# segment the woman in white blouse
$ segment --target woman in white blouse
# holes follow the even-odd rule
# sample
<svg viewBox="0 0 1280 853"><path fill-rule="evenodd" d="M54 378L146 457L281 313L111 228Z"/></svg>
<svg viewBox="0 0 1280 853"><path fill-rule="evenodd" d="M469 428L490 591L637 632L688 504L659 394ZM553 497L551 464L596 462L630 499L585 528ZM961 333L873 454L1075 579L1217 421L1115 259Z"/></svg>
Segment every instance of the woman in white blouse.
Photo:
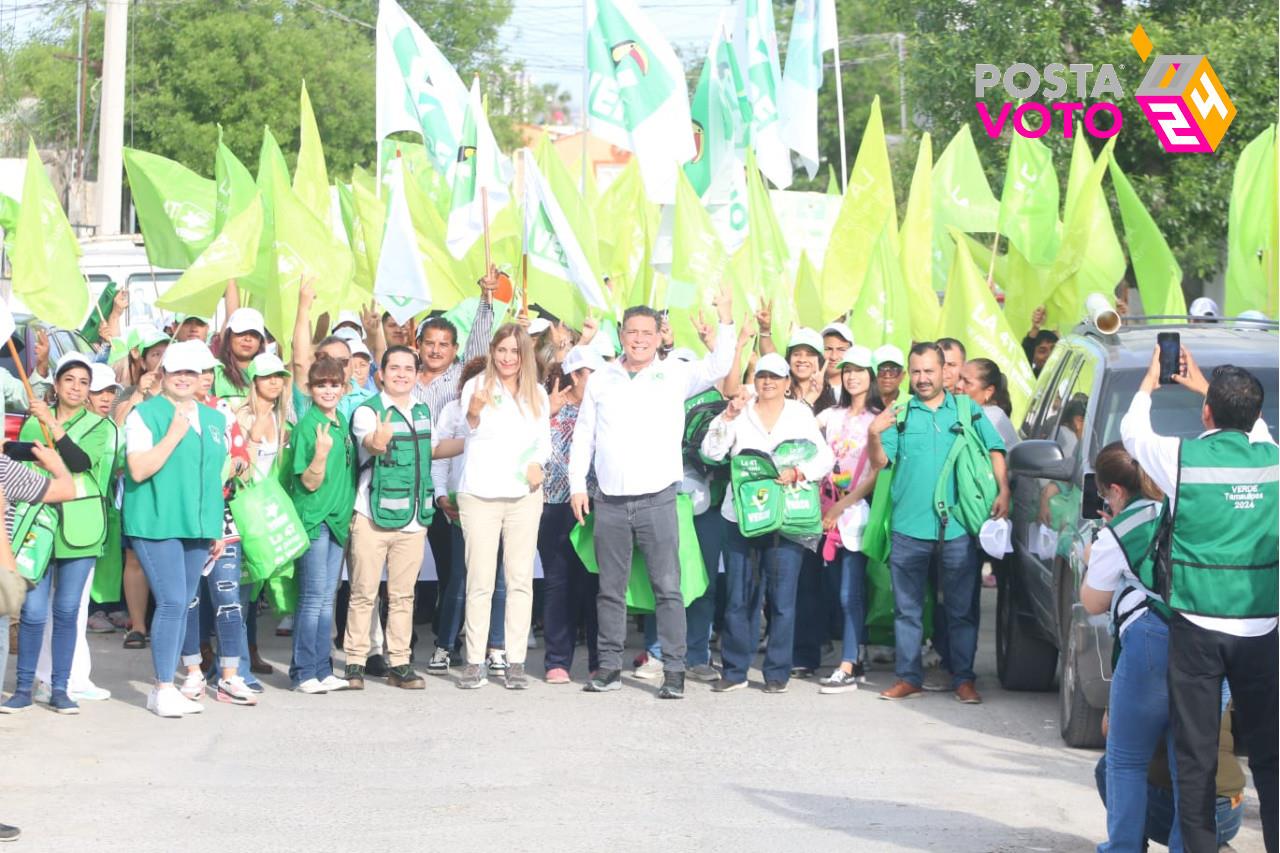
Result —
<svg viewBox="0 0 1280 853"><path fill-rule="evenodd" d="M507 592L504 635L509 656L504 685L509 689L525 689L529 685L524 665L532 607L532 580L539 524L541 519L543 466L551 452L549 399L538 381L532 339L518 324L507 324L499 328L491 340L485 372L464 384L458 406L465 414L466 448L462 474L458 487L458 510L464 537L467 581L465 617L466 665L458 686L473 689L487 684L485 655L500 542L503 550L503 571Z"/></svg>
<svg viewBox="0 0 1280 853"><path fill-rule="evenodd" d="M770 610L768 643L763 668L766 693L785 693L791 672L797 587L805 546L778 533L749 538L741 534L730 488L722 506L722 515L730 521L725 548L727 599L721 642L723 674L712 690L726 692L744 687L756 648L762 603L767 589ZM750 450L772 451L784 441L807 440L815 444L815 453L797 467L782 469L777 482L788 485L803 481L818 481L832 471L834 457L808 405L785 397L790 381L790 370L781 356L773 352L760 358L753 373L754 396L745 388L711 424L702 445L702 453L715 461Z"/></svg>

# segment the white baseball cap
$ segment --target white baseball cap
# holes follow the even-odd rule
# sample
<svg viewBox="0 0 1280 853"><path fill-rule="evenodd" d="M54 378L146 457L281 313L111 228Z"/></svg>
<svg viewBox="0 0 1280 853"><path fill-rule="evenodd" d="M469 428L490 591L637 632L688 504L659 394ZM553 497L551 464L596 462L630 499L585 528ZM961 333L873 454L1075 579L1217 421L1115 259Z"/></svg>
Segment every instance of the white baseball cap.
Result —
<svg viewBox="0 0 1280 853"><path fill-rule="evenodd" d="M352 357L361 356L366 358L372 361L372 354L365 343L358 339L347 341L351 351Z"/></svg>
<svg viewBox="0 0 1280 853"><path fill-rule="evenodd" d="M1215 317L1220 316L1219 305L1211 298L1202 296L1195 299L1191 304L1188 312L1190 316L1197 317Z"/></svg>
<svg viewBox="0 0 1280 853"><path fill-rule="evenodd" d="M770 353L760 357L755 366L753 374L753 379L762 373L771 374L780 378L790 377L790 369L785 358L777 353Z"/></svg>
<svg viewBox="0 0 1280 853"><path fill-rule="evenodd" d="M526 332L531 336L536 336L541 334L552 326L551 321L541 316L530 319Z"/></svg>
<svg viewBox="0 0 1280 853"><path fill-rule="evenodd" d="M333 328L333 334L338 335L344 330L344 326L348 324L353 327L351 331L356 333L359 337L363 338L364 334L362 322L360 316L355 312L347 310L339 312L337 320Z"/></svg>
<svg viewBox="0 0 1280 853"><path fill-rule="evenodd" d="M853 334L850 329L845 323L839 322L834 322L829 324L822 330L821 334L824 338L829 335L836 335L852 345L854 342Z"/></svg>
<svg viewBox="0 0 1280 853"><path fill-rule="evenodd" d="M877 371L882 364L889 363L893 363L902 366L906 366L906 360L901 349L892 344L884 344L876 349L872 355L872 363Z"/></svg>
<svg viewBox="0 0 1280 853"><path fill-rule="evenodd" d="M264 352L254 357L246 371L246 375L248 379L265 378L280 375L290 375L282 360L275 354Z"/></svg>
<svg viewBox="0 0 1280 853"><path fill-rule="evenodd" d="M602 357L608 359L616 358L618 353L612 341L607 334L601 332L594 337L591 344Z"/></svg>
<svg viewBox="0 0 1280 853"><path fill-rule="evenodd" d="M131 332L136 330L138 343L137 348L140 354L144 354L151 347L170 341L170 337L151 324L143 323L132 328Z"/></svg>
<svg viewBox="0 0 1280 853"><path fill-rule="evenodd" d="M788 355L794 347L803 346L813 349L820 357L824 352L824 347L821 335L808 327L799 327L792 335L787 346Z"/></svg>
<svg viewBox="0 0 1280 853"><path fill-rule="evenodd" d="M997 559L1005 556L1012 551L1011 540L1012 525L1008 519L987 519L980 528L979 537L979 544L987 554Z"/></svg>
<svg viewBox="0 0 1280 853"><path fill-rule="evenodd" d="M561 363L561 370L566 375L584 368L596 371L602 367L603 362L599 351L592 346L583 346L579 345L572 348Z"/></svg>
<svg viewBox="0 0 1280 853"><path fill-rule="evenodd" d="M262 314L254 308L242 307L235 310L228 319L227 328L234 334L243 334L251 331L258 333L265 341L266 335L265 322Z"/></svg>
<svg viewBox="0 0 1280 853"><path fill-rule="evenodd" d="M112 388L118 389L122 387L118 381L114 370L104 364L96 363L91 365L90 393L95 393Z"/></svg>
<svg viewBox="0 0 1280 853"><path fill-rule="evenodd" d="M855 366L870 370L872 367L874 360L872 351L867 347L859 345L851 345L842 357L837 366L841 368L848 366Z"/></svg>
<svg viewBox="0 0 1280 853"><path fill-rule="evenodd" d="M186 371L199 373L212 368L218 363L209 348L204 342L197 340L189 340L183 342L173 343L166 349L162 362L162 369L167 373Z"/></svg>
<svg viewBox="0 0 1280 853"><path fill-rule="evenodd" d="M86 368L92 373L92 362L85 354L75 351L71 351L63 355L58 361L55 367L54 374L55 378L59 375L67 368L74 364L78 364Z"/></svg>

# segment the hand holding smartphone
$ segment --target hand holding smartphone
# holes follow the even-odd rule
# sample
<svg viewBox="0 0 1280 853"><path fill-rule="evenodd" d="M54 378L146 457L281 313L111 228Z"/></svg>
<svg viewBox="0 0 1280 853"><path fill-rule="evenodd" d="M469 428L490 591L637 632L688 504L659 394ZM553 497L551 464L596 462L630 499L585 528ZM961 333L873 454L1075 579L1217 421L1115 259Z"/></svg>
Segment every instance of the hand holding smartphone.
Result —
<svg viewBox="0 0 1280 853"><path fill-rule="evenodd" d="M1173 379L1174 375L1184 375L1181 365L1181 352L1180 335L1176 332L1162 332L1157 335L1157 341L1159 352L1159 381L1161 385L1168 385L1175 384Z"/></svg>

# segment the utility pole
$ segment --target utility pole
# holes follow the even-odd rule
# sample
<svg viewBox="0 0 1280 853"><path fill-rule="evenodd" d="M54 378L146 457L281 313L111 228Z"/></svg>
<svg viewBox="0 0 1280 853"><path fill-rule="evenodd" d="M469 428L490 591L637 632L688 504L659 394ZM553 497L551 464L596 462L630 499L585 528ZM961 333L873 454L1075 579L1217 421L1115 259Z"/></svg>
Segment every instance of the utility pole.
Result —
<svg viewBox="0 0 1280 853"><path fill-rule="evenodd" d="M104 0L105 14L103 65L100 108L101 116L98 157L98 189L99 211L97 235L120 234L122 201L122 160L127 41L128 0Z"/></svg>
<svg viewBox="0 0 1280 853"><path fill-rule="evenodd" d="M88 96L87 80L88 62L88 47L90 0L86 0L81 15L81 26L79 52L79 69L77 95L77 132L76 153L77 161L75 171L79 180L83 182L85 171L85 162L87 153L85 145L85 115Z"/></svg>

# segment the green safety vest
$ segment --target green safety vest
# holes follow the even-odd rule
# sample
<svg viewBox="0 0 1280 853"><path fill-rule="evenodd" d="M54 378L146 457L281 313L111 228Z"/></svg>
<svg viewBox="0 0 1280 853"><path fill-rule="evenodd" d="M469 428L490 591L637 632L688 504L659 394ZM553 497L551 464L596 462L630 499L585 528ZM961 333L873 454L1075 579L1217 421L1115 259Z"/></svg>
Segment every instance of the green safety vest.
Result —
<svg viewBox="0 0 1280 853"><path fill-rule="evenodd" d="M225 417L210 406L196 404L200 433L189 429L155 475L140 483L127 474L124 479L123 533L128 536L154 540L178 538L204 540L220 539L223 535L223 469L229 454ZM164 437L175 414L175 406L165 396L157 396L136 406L134 410L144 422L156 443Z"/></svg>
<svg viewBox="0 0 1280 853"><path fill-rule="evenodd" d="M1132 502L1112 519L1108 526L1117 539L1130 571L1148 590L1154 593L1159 589L1157 570L1157 547L1163 512L1162 505L1152 500L1140 499ZM1167 622L1171 614L1168 605L1154 596L1147 596L1147 604ZM1115 627L1118 635L1120 625L1132 614L1117 614Z"/></svg>
<svg viewBox="0 0 1280 853"><path fill-rule="evenodd" d="M1169 572L1162 593L1173 610L1196 615L1227 618L1263 618L1277 616L1280 533L1280 448L1269 442L1251 443L1244 432L1226 429L1198 439L1180 442L1178 478L1169 545Z"/></svg>
<svg viewBox="0 0 1280 853"><path fill-rule="evenodd" d="M361 468L371 468L370 491L370 515L377 527L399 530L415 520L424 527L429 524L434 513L434 492L431 474L431 415L427 405L415 403L411 409L412 423L407 422L398 409L392 408L393 435L385 452L380 456L371 456ZM372 410L379 422L387 410L379 393L361 405Z"/></svg>

